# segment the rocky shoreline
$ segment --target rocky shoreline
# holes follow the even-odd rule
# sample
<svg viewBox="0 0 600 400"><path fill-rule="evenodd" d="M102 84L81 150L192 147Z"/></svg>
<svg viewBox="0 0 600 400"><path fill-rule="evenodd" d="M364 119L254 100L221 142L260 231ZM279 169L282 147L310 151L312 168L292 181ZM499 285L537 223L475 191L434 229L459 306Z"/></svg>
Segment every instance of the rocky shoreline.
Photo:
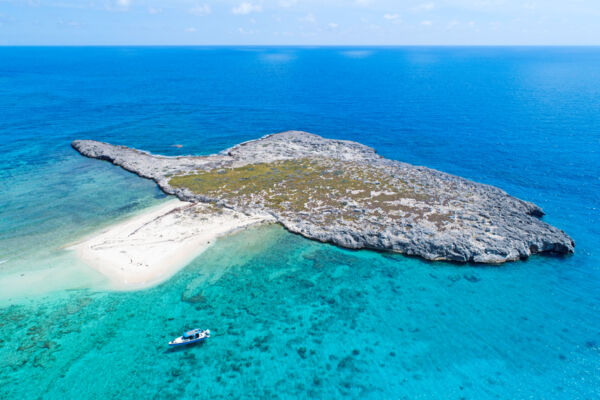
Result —
<svg viewBox="0 0 600 400"><path fill-rule="evenodd" d="M306 132L289 131L242 143L214 155L170 157L155 155L131 148L88 140L75 140L71 146L84 156L108 161L142 177L154 180L164 192L189 202L209 202L252 216L272 218L290 231L312 239L354 249L364 248L395 252L422 257L428 260L441 260L495 264L522 259L538 253L568 254L574 251L574 242L566 233L540 220L544 212L535 204L512 197L500 189L427 168L415 166L381 157L373 149L355 142L326 139Z"/></svg>

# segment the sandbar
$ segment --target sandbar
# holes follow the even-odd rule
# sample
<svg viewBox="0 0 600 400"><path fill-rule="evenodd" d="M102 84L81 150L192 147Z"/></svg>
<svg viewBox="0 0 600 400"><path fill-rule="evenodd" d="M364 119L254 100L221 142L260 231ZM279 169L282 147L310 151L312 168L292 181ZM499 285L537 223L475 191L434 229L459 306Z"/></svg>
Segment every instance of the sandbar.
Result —
<svg viewBox="0 0 600 400"><path fill-rule="evenodd" d="M268 216L250 216L225 208L217 207L212 204L194 203L174 199L131 218L108 227L68 247L68 250L74 251L79 259L108 278L112 288L119 290L133 290L150 287L165 281L190 262L210 246L217 238L254 225L272 221Z"/></svg>

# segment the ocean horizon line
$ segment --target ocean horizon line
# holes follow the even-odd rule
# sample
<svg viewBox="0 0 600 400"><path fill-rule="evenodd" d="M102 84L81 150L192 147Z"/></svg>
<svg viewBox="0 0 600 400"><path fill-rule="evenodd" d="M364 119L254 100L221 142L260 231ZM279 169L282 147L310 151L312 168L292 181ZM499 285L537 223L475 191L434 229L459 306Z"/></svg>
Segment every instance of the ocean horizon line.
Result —
<svg viewBox="0 0 600 400"><path fill-rule="evenodd" d="M157 48L248 48L256 47L269 48L322 48L326 49L337 48L380 48L387 49L410 48L600 48L600 44L398 44L394 45L372 44L281 44L26 44L12 45L0 44L0 48L96 48L105 47L114 48L118 47Z"/></svg>

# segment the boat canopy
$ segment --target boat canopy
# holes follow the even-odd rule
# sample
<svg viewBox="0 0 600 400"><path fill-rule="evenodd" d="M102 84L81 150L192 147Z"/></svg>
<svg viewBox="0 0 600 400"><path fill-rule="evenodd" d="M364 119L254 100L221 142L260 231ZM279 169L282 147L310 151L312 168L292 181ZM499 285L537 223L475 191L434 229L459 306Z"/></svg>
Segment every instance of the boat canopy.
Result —
<svg viewBox="0 0 600 400"><path fill-rule="evenodd" d="M186 338L193 336L201 331L200 329L195 329L184 333L183 336Z"/></svg>

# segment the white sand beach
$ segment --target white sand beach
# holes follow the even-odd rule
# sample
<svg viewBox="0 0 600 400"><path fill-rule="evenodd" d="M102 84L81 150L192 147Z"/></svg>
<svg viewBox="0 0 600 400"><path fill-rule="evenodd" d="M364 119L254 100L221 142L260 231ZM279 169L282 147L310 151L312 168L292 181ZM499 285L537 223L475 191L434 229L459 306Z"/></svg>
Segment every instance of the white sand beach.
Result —
<svg viewBox="0 0 600 400"><path fill-rule="evenodd" d="M176 199L167 202L158 207L107 228L69 247L83 262L109 278L113 287L122 290L138 289L152 286L166 280L200 254L219 237L256 224L270 221L269 217L251 217L231 210L218 208L212 205L184 202Z"/></svg>

